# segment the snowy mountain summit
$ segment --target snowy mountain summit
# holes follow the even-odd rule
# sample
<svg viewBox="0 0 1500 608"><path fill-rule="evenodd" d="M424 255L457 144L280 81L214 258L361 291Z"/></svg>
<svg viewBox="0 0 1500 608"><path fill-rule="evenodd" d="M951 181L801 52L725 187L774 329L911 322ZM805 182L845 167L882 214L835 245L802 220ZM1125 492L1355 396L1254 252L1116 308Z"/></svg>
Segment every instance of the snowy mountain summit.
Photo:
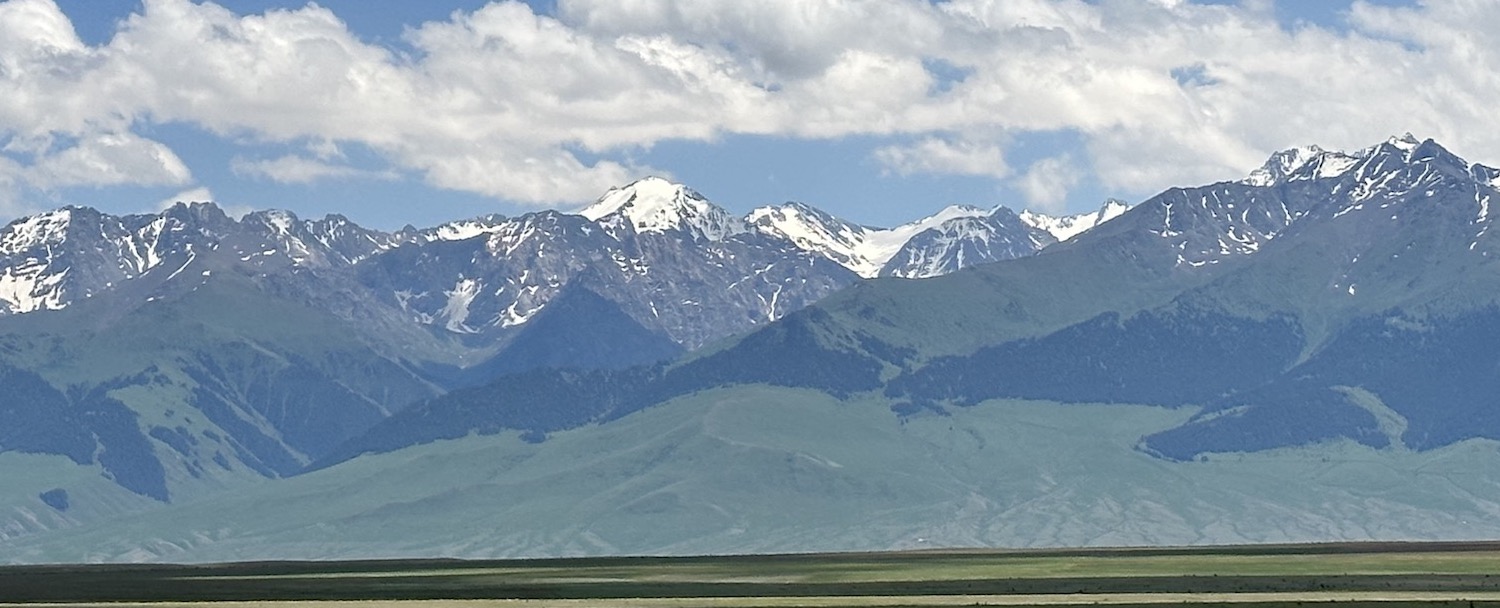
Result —
<svg viewBox="0 0 1500 608"><path fill-rule="evenodd" d="M1120 215L1130 206L1112 198L1099 211L1069 216L1055 217L1029 211L1018 214L1003 206L988 210L974 206L952 205L922 219L886 229L853 224L799 202L758 208L748 214L746 221L755 231L794 243L797 247L823 256L866 278L882 277L923 278L945 274L971 265L1030 255L1055 242L1065 240Z"/></svg>
<svg viewBox="0 0 1500 608"><path fill-rule="evenodd" d="M659 177L647 177L626 186L611 189L596 202L579 213L587 219L597 222L606 222L618 217L639 233L679 231L711 241L719 241L729 236L747 231L744 221L710 202L700 194L684 186Z"/></svg>
<svg viewBox="0 0 1500 608"><path fill-rule="evenodd" d="M791 242L799 248L821 255L866 278L883 276L882 269L916 234L936 228L953 219L984 216L988 212L976 207L950 206L928 217L892 228L876 228L854 224L798 202L790 202L782 205L762 207L751 211L746 220L754 229L766 235Z"/></svg>
<svg viewBox="0 0 1500 608"><path fill-rule="evenodd" d="M1290 181L1332 178L1341 176L1358 164L1383 150L1393 151L1402 156L1408 156L1424 143L1409 132L1399 136L1390 137L1385 143L1351 153L1335 150L1327 150L1316 145L1294 147L1273 153L1263 166L1253 172L1239 183L1254 186L1267 187Z"/></svg>
<svg viewBox="0 0 1500 608"><path fill-rule="evenodd" d="M1256 253L1272 240L1300 230L1303 223L1337 219L1343 222L1401 223L1417 216L1411 210L1422 209L1421 214L1436 213L1427 201L1438 199L1443 192L1462 191L1475 208L1451 212L1470 215L1476 227L1471 239L1477 250L1487 220L1489 196L1500 170L1463 160L1430 139L1420 140L1408 133L1369 147L1348 152L1312 146L1295 147L1273 153L1263 165L1242 179L1189 188L1172 188L1137 207L1130 220L1158 238L1173 242L1178 266L1196 267L1217 264L1227 258ZM1376 234L1371 227L1360 233Z"/></svg>
<svg viewBox="0 0 1500 608"><path fill-rule="evenodd" d="M1048 232L1059 242L1068 240L1101 224L1117 217L1130 209L1130 205L1122 200L1110 198L1097 211L1072 215L1055 217L1027 210L1019 214L1020 219L1028 225Z"/></svg>
<svg viewBox="0 0 1500 608"><path fill-rule="evenodd" d="M576 215L546 210L514 218L492 215L388 233L362 228L340 215L305 221L286 211L256 211L236 221L211 203L180 204L158 214L113 216L79 206L19 219L0 229L0 315L62 309L79 300L125 289L147 302L166 282L235 266L254 277L292 273L310 301L320 299L320 281L343 284L394 307L396 315L461 334L521 327L588 266L602 265L584 274L606 291L628 284L645 291L633 296L615 295L625 309L648 327L687 344L698 344L726 328L725 319L688 321L671 311L704 310L711 298L686 290L670 302L649 296L653 284L683 270L682 282L700 274L686 267L725 268L751 265L715 289L750 290L730 297L744 319L772 320L859 277L926 278L974 265L1030 255L1121 214L1128 206L1112 200L1097 212L1057 218L1036 213L953 205L924 218L887 229L856 224L800 202L761 207L740 218L690 188L659 177L648 177L610 190Z"/></svg>
<svg viewBox="0 0 1500 608"><path fill-rule="evenodd" d="M1123 212L1129 205L1111 199L1100 211L1064 217L1053 217L1027 211L1018 216L1004 207L989 210L973 206L951 205L927 217L891 228L879 228L855 224L800 202L756 208L740 219L688 187L657 177L649 177L609 191L580 213L585 219L608 226L628 225L635 233L679 233L714 242L751 232L790 244L793 248L825 258L865 278L885 276L920 278L943 274L969 265L1033 254L1051 243L1067 239Z"/></svg>

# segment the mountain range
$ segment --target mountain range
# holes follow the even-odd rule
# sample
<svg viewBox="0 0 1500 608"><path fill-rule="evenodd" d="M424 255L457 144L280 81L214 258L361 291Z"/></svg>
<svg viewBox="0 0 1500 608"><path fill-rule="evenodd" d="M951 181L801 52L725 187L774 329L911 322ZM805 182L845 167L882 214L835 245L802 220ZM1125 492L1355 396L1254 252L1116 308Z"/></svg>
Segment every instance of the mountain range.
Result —
<svg viewBox="0 0 1500 608"><path fill-rule="evenodd" d="M363 228L340 216L304 221L285 211L258 211L235 221L212 203L179 203L158 214L114 216L78 206L16 220L0 230L0 426L0 454L57 456L86 472L83 488L61 484L16 496L0 523L1 537L214 492L251 480L292 476L411 403L534 368L608 370L658 362L777 319L860 279L860 273L938 273L985 261L1032 254L1057 238L1006 209L951 208L931 218L889 230L854 225L800 203L759 209L744 218L734 216L687 188L655 177L610 191L578 215L547 211L510 218L490 216L392 233ZM924 269L890 262L903 252L930 261ZM859 252L859 260L839 256L840 246ZM1102 215L1091 214L1066 221L1098 222Z"/></svg>
<svg viewBox="0 0 1500 608"><path fill-rule="evenodd" d="M304 221L285 211L259 211L235 221L211 203L180 203L159 214L116 217L78 206L17 220L0 230L0 315L62 309L79 300L111 293L130 300L187 270L198 256L212 256L223 245L259 275L348 273L377 299L395 303L409 319L462 335L489 332L522 325L561 289L581 276L614 293L633 291L623 284L638 281L656 265L659 274L698 263L721 269L733 282L746 278L726 261L743 257L809 267L822 283L849 283L853 276L932 277L975 264L1028 255L1122 213L1128 206L1112 199L1097 212L1057 218L1031 212L952 206L921 220L887 230L850 223L800 202L759 208L738 218L686 187L653 177L610 191L578 215L542 211L515 218L491 215L420 230L412 227L391 233L363 228L338 215ZM799 307L801 287L786 287L786 271L756 269L764 280L739 283L742 298L757 300L751 322L715 332L682 319L661 320L663 310L680 317L679 304L663 301L656 313L631 312L646 325L691 348ZM430 285L406 283L444 263L450 266ZM775 297L777 286L795 298L784 302ZM322 285L309 285L304 291L329 291ZM766 294L754 288L776 282ZM610 298L631 305L623 293ZM675 259L672 255L693 255L699 259Z"/></svg>
<svg viewBox="0 0 1500 608"><path fill-rule="evenodd" d="M159 262L192 282L161 280L129 314L86 310L109 295L75 298L64 310L0 318L6 386L36 396L4 411L28 423L0 438L0 471L19 471L7 485L9 554L15 561L790 551L986 545L1031 546L1491 537L1500 532L1500 419L1494 398L1500 363L1500 294L1490 210L1500 172L1408 135L1349 153L1308 147L1279 152L1245 179L1169 191L1072 221L958 207L896 230L870 230L793 203L735 218L689 191L654 179L608 193L580 216L541 212L499 231L500 219L351 240L385 249L331 256L328 266L211 266ZM622 244L554 288L540 312L499 296L516 263L584 249L555 234ZM711 317L691 314L686 295L759 274L743 259L775 248L801 273L766 277L765 286L801 286L795 306L778 290L738 300L696 295L695 305L748 316L732 336L685 329ZM321 275L348 291L342 308L303 293ZM634 295L669 288L680 310L643 312ZM252 248L206 244L189 251L233 251L227 259L261 265ZM152 451L166 474L115 466ZM579 267L548 260L550 276ZM230 476L255 461L266 470Z"/></svg>
<svg viewBox="0 0 1500 608"><path fill-rule="evenodd" d="M1500 360L1486 345L1496 304L1490 255L1488 202L1496 192L1492 168L1469 164L1433 142L1394 137L1390 142L1349 154L1312 148L1282 152L1246 180L1164 192L1109 223L1031 256L919 282L866 282L831 296L723 349L693 353L669 366L634 369L649 381L613 383L630 389L613 400L637 408L724 384L767 384L818 390L839 397L878 391L900 414L937 413L1001 398L1205 408L1184 426L1144 438L1142 446L1160 456L1186 460L1205 454L1300 446L1341 437L1375 447L1438 448L1470 437L1500 438L1500 424L1488 424L1490 371ZM449 415L428 415L423 408L462 407L468 393L457 393L408 410L376 427L371 439L388 426L414 432L405 418L456 419ZM508 378L481 393L487 411L501 416L519 378ZM417 444L433 439L418 434L384 447ZM572 422L594 421L592 412Z"/></svg>

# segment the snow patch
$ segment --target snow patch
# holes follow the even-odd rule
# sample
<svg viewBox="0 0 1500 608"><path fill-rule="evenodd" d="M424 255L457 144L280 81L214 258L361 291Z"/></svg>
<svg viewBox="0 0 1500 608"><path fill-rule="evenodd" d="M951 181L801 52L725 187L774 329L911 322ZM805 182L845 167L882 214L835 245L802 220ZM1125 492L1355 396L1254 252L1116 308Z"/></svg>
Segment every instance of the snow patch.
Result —
<svg viewBox="0 0 1500 608"><path fill-rule="evenodd" d="M977 207L956 205L949 206L928 217L892 228L877 228L852 224L798 203L789 203L778 207L764 207L753 210L746 218L747 223L761 233L789 241L801 249L815 253L839 264L865 278L877 277L884 266L915 236L928 230L940 228L952 220L987 216L990 212Z"/></svg>
<svg viewBox="0 0 1500 608"><path fill-rule="evenodd" d="M1121 215L1130 209L1130 205L1117 199L1108 199L1098 211L1067 216L1055 217L1026 210L1019 214L1022 220L1029 225L1052 234L1059 242L1063 242Z"/></svg>
<svg viewBox="0 0 1500 608"><path fill-rule="evenodd" d="M64 308L67 303L63 296L61 285L70 269L47 275L47 265L37 263L28 266L5 268L4 273L0 275L0 300L8 304L7 308L14 313L22 313L40 310L56 310Z"/></svg>
<svg viewBox="0 0 1500 608"><path fill-rule="evenodd" d="M504 230L504 224L494 224L478 220L468 220L464 221L454 222L439 226L432 231L432 239L442 241L456 241L465 240L479 236L500 232Z"/></svg>
<svg viewBox="0 0 1500 608"><path fill-rule="evenodd" d="M472 279L461 279L455 285L453 289L444 292L448 299L442 313L446 319L445 328L456 333L476 333L475 329L468 327L465 323L469 315L469 308L476 296L480 293L482 286L478 280Z"/></svg>
<svg viewBox="0 0 1500 608"><path fill-rule="evenodd" d="M540 305L526 310L521 310L521 302L517 301L510 304L503 313L500 323L501 327L507 328L521 325L527 322L537 314L544 307Z"/></svg>
<svg viewBox="0 0 1500 608"><path fill-rule="evenodd" d="M1407 132L1400 136L1395 136L1388 139L1386 143L1406 153L1409 153L1416 149L1422 142L1411 133Z"/></svg>
<svg viewBox="0 0 1500 608"><path fill-rule="evenodd" d="M1241 182L1249 185L1264 187L1273 185L1287 178L1322 155L1325 151L1316 145L1296 147L1274 153L1262 166L1254 171Z"/></svg>
<svg viewBox="0 0 1500 608"><path fill-rule="evenodd" d="M291 213L283 210L266 210L261 214L265 219L267 225L275 230L278 235L290 235L297 220Z"/></svg>
<svg viewBox="0 0 1500 608"><path fill-rule="evenodd" d="M1315 176L1321 179L1342 176L1360 162L1358 157L1337 153L1324 154L1318 163Z"/></svg>

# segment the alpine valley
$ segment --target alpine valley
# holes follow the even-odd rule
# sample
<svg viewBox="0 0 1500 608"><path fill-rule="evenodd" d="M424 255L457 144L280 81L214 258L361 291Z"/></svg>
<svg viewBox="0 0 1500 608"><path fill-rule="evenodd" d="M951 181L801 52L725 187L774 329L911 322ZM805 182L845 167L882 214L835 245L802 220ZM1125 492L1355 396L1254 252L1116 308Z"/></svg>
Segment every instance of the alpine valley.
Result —
<svg viewBox="0 0 1500 608"><path fill-rule="evenodd" d="M12 561L203 560L359 557L729 553L965 546L1135 545L1376 539L1470 539L1500 537L1500 234L1489 234L1500 170L1465 161L1434 142L1404 136L1358 151L1287 149L1243 180L1169 190L1127 209L1122 202L1074 219L957 207L894 230L860 227L798 203L733 216L686 188L653 178L611 191L579 215L546 212L382 233L333 217L311 222L268 211L233 220L209 204L178 205L159 215L112 217L76 207L17 221L0 233L0 396L0 554Z"/></svg>

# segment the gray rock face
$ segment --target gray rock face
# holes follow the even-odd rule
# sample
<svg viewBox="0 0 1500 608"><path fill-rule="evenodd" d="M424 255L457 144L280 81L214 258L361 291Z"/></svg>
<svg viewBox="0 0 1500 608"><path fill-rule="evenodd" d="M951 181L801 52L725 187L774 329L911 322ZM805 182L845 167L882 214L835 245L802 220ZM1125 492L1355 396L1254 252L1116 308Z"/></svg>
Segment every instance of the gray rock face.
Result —
<svg viewBox="0 0 1500 608"><path fill-rule="evenodd" d="M751 229L837 263L864 277L930 278L975 265L1033 255L1052 244L1088 230L1121 214L1129 206L1112 200L1097 212L1064 217L1053 217L1028 211L1018 215L1004 206L989 211L971 206L950 206L929 217L892 228L875 228L853 224L801 203L758 208L745 218Z"/></svg>
<svg viewBox="0 0 1500 608"><path fill-rule="evenodd" d="M1462 160L1431 140L1420 142L1408 135L1350 153L1308 147L1279 152L1247 179L1192 188L1174 188L1153 197L1091 237L1115 234L1151 235L1176 253L1176 264L1181 267L1199 267L1258 252L1272 240L1299 231L1302 224L1315 225L1350 214L1372 217L1374 209L1390 209L1398 219L1407 202L1441 198L1450 190L1459 189L1471 198L1477 222L1489 220L1478 204L1493 187L1495 169Z"/></svg>
<svg viewBox="0 0 1500 608"><path fill-rule="evenodd" d="M364 263L358 269L360 280L386 302L408 314L412 321L479 340L503 340L507 333L532 319L565 287L576 282L613 301L644 327L656 330L688 348L774 320L855 281L858 277L843 267L761 235L741 232L713 241L683 230L640 230L630 222L607 217L597 222L578 216L543 211L488 227L484 233L460 240L406 243Z"/></svg>
<svg viewBox="0 0 1500 608"><path fill-rule="evenodd" d="M110 216L89 208L71 207L15 221L0 230L0 315L64 308L76 300L92 297L135 279L172 272L198 253L206 252L215 240L236 226L213 205L178 205L158 215Z"/></svg>

